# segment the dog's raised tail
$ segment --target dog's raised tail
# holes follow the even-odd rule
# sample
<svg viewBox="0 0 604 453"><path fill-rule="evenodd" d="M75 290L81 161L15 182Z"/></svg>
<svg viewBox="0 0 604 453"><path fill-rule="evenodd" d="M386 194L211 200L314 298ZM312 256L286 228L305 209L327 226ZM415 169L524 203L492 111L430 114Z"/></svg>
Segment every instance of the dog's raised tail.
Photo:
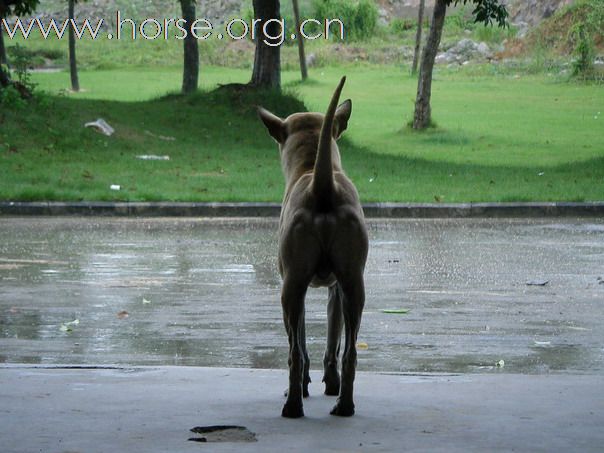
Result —
<svg viewBox="0 0 604 453"><path fill-rule="evenodd" d="M340 81L333 95L324 118L319 138L317 154L314 167L313 188L313 192L319 206L329 207L334 189L333 171L332 164L332 152L331 148L332 144L334 120L341 92L346 80L345 75Z"/></svg>

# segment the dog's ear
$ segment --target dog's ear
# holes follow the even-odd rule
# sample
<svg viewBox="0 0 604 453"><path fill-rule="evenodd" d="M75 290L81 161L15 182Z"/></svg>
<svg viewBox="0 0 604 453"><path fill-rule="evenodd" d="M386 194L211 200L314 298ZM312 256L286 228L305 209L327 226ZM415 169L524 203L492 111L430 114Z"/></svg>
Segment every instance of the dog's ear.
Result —
<svg viewBox="0 0 604 453"><path fill-rule="evenodd" d="M338 106L335 114L334 131L334 138L337 140L346 129L348 124L348 121L350 117L352 108L352 103L350 99L348 99Z"/></svg>
<svg viewBox="0 0 604 453"><path fill-rule="evenodd" d="M259 106L258 105L257 112L260 119L261 119L268 130L269 134L279 143L281 144L285 142L286 135L285 130L284 121L269 111Z"/></svg>

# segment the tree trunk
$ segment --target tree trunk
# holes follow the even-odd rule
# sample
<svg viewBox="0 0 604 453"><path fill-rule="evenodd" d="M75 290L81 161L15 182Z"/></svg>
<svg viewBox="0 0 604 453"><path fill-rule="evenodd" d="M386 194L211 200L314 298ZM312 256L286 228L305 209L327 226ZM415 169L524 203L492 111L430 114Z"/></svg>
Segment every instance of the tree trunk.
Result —
<svg viewBox="0 0 604 453"><path fill-rule="evenodd" d="M10 79L8 74L2 66L0 64L0 89L2 89L8 87L10 83Z"/></svg>
<svg viewBox="0 0 604 453"><path fill-rule="evenodd" d="M426 129L431 123L431 109L430 104L432 77L435 60L440 41L445 19L447 5L446 0L435 0L433 16L427 41L422 54L415 107L413 126L414 129Z"/></svg>
<svg viewBox="0 0 604 453"><path fill-rule="evenodd" d="M264 24L270 19L280 19L280 4L279 0L253 0L254 17L261 20L256 26L255 34L256 38L256 44L254 60L254 65L250 84L257 87L280 89L281 84L280 71L280 45L268 45L271 44L278 44L279 40L271 39L266 35L274 36L279 36L279 24L272 22L267 28L267 34L263 33Z"/></svg>
<svg viewBox="0 0 604 453"><path fill-rule="evenodd" d="M3 28L1 25L1 21L2 17L0 15L0 65L8 65L8 60L5 46L4 41L4 33Z"/></svg>
<svg viewBox="0 0 604 453"><path fill-rule="evenodd" d="M77 92L80 90L77 67L76 52L76 47L75 32L71 23L69 27L69 33L68 37L69 45L69 54L70 72L72 91ZM75 0L68 0L68 15L70 20L75 21Z"/></svg>
<svg viewBox="0 0 604 453"><path fill-rule="evenodd" d="M301 77L304 82L308 77L308 73L305 54L304 44L304 40L300 33L300 23L301 25L300 17L298 0L292 0L296 26L296 30L298 46L298 51L300 63Z"/></svg>
<svg viewBox="0 0 604 453"><path fill-rule="evenodd" d="M2 25L0 27L0 88L6 88L10 83L10 78L8 72L4 72L8 70L8 62L5 45L4 44L3 34L4 34ZM1 14L0 19L1 20L3 16Z"/></svg>
<svg viewBox="0 0 604 453"><path fill-rule="evenodd" d="M420 0L418 14L417 29L415 43L414 54L411 72L412 76L417 73L417 69L420 52L421 42L422 37L423 19L424 14L425 0Z"/></svg>
<svg viewBox="0 0 604 453"><path fill-rule="evenodd" d="M190 31L191 24L196 20L196 9L195 0L180 0L182 14L182 18L186 20L187 27L189 31L184 40L184 61L183 74L182 91L185 95L196 91L198 87L199 71L199 52L197 39Z"/></svg>

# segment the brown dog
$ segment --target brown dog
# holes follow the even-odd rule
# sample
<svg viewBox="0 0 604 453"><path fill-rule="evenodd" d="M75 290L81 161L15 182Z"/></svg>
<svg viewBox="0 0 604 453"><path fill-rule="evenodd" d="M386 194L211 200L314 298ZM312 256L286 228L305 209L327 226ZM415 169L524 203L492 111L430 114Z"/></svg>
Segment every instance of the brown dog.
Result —
<svg viewBox="0 0 604 453"><path fill-rule="evenodd" d="M348 100L338 106L338 101L346 78L342 78L332 98L325 116L318 113L294 113L284 120L261 108L257 111L273 138L278 142L286 185L280 219L278 264L283 283L281 298L285 326L289 342L289 387L286 402L281 413L285 417L297 418L304 415L302 397L308 396L309 372L309 360L306 348L304 319L305 315L304 301L308 286L325 286L329 287L327 344L324 360L325 395L340 395L330 414L344 416L354 415L353 391L356 363L356 341L365 299L363 275L368 249L368 242L363 213L356 188L342 170L339 151L336 142L346 128L353 104ZM337 364L343 321L345 328L345 347L342 359L342 377L338 375Z"/></svg>

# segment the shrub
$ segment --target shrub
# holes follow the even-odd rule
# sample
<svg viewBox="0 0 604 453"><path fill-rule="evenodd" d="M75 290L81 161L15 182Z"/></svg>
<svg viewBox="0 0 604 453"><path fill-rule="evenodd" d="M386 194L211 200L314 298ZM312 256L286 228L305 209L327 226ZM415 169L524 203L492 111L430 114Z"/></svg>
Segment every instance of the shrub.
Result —
<svg viewBox="0 0 604 453"><path fill-rule="evenodd" d="M404 35L408 31L416 28L416 21L412 19L394 18L390 23L390 28L391 32L397 35Z"/></svg>
<svg viewBox="0 0 604 453"><path fill-rule="evenodd" d="M595 51L592 39L585 26L583 23L578 23L574 31L576 43L575 53L576 57L573 63L573 75L578 77L589 78L594 74L594 65Z"/></svg>
<svg viewBox="0 0 604 453"><path fill-rule="evenodd" d="M462 32L465 30L470 30L475 29L476 25L467 7L464 5L454 11L446 17L446 26L451 29L457 32L457 33Z"/></svg>
<svg viewBox="0 0 604 453"><path fill-rule="evenodd" d="M480 26L475 28L475 36L479 41L483 41L489 43L500 43L506 39L512 39L517 35L517 30L514 26L503 28L491 26Z"/></svg>
<svg viewBox="0 0 604 453"><path fill-rule="evenodd" d="M0 106L2 106L12 110L22 109L27 106L27 102L12 84L7 87L5 88L0 87Z"/></svg>
<svg viewBox="0 0 604 453"><path fill-rule="evenodd" d="M595 73L594 68L594 61L596 53L594 43L597 37L601 40L602 30L604 26L604 1L585 0L579 3L579 7L585 8L585 14L573 14L573 23L569 30L569 39L574 45L574 53L576 58L573 64L573 75L582 78L593 78Z"/></svg>
<svg viewBox="0 0 604 453"><path fill-rule="evenodd" d="M375 3L371 0L360 0L356 1L344 0L313 0L314 17L318 20L333 19L338 19L342 21L346 35L351 40L361 40L370 38L376 32L378 17L378 11Z"/></svg>
<svg viewBox="0 0 604 453"><path fill-rule="evenodd" d="M30 70L33 66L32 57L32 53L27 51L27 49L17 44L13 47L10 48L11 60L14 71L20 84L30 92L35 88L35 84L31 80Z"/></svg>

